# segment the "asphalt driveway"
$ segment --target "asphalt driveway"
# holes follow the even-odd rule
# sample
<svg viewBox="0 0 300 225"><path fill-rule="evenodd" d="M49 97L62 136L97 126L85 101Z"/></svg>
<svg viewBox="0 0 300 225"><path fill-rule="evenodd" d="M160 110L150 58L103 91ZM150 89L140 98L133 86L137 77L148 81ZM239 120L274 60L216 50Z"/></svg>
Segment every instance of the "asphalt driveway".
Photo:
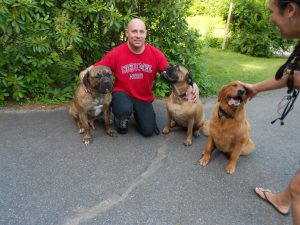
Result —
<svg viewBox="0 0 300 225"><path fill-rule="evenodd" d="M179 129L167 135L162 134L148 138L144 138L136 132L133 121L131 121L128 134L110 137L105 133L102 123L97 123L97 130L92 133L94 140L88 147L83 144L75 124L68 115L66 107L53 110L22 110L0 109L0 225L73 225L77 224L92 225L142 225L275 225L292 225L291 217L278 214L271 206L257 197L252 189L256 186L266 187L278 192L284 188L299 167L300 158L299 141L300 119L299 120L300 100L296 102L294 109L288 116L283 127L277 122L271 126L270 122L277 117L277 104L285 94L285 90L277 90L257 97L247 104L248 117L252 127L252 135L257 150L249 156L239 158L237 170L232 176L225 173L227 159L222 153L214 152L212 161L205 167L201 167L198 162L207 138L203 136L195 138L192 147L183 146L186 131ZM163 129L166 119L165 101L157 100L154 105L157 113L158 128ZM207 119L217 98L203 99Z"/></svg>

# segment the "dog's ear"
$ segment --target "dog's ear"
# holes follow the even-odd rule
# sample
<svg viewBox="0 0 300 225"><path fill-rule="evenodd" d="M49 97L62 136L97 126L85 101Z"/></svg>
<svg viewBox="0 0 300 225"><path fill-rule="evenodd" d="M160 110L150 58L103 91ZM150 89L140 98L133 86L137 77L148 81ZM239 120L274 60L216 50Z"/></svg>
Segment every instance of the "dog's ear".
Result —
<svg viewBox="0 0 300 225"><path fill-rule="evenodd" d="M218 102L220 102L224 94L222 93L224 92L226 87L228 86L225 85L224 84L219 92L218 98Z"/></svg>
<svg viewBox="0 0 300 225"><path fill-rule="evenodd" d="M191 73L187 73L186 77L187 81L187 82L189 85L193 85L193 81L192 74Z"/></svg>
<svg viewBox="0 0 300 225"><path fill-rule="evenodd" d="M83 79L83 83L86 88L89 86L89 78L90 74L89 71L84 75Z"/></svg>

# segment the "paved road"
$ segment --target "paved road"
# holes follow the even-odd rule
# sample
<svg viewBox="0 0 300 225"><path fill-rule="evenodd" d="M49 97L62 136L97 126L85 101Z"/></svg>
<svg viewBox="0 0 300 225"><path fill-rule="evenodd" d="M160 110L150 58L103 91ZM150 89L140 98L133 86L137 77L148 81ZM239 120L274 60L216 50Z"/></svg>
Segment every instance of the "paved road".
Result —
<svg viewBox="0 0 300 225"><path fill-rule="evenodd" d="M68 116L66 108L48 111L24 111L0 110L0 225L73 225L77 224L92 225L142 225L287 225L292 224L290 216L285 217L279 214L269 205L258 198L252 189L256 186L268 187L275 191L279 191L285 187L299 166L300 153L299 148L299 138L300 122L299 118L300 100L296 102L295 108L288 117L283 127L278 123L271 125L270 121L276 117L277 104L285 93L282 89L257 97L247 104L248 116L253 129L252 135L257 147L252 155L240 158L236 173L232 175L225 174L226 156L216 151L212 160L206 168L199 166L198 161L206 142L206 137L202 136L195 138L192 147L184 147L185 131L180 129L166 136L162 135L146 138L141 137L135 130L133 121L127 135L112 137L106 136L102 124L97 124L97 130L93 132L94 142L86 147L81 141L81 136L72 120ZM163 129L166 118L164 101L154 101L157 114L158 126ZM208 118L216 99L204 99L207 116Z"/></svg>

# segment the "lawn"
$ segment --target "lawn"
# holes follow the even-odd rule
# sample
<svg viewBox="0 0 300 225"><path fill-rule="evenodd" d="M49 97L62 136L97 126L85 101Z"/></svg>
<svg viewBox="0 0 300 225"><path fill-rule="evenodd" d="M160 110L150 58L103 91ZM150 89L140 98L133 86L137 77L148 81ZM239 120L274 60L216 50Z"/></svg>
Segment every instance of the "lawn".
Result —
<svg viewBox="0 0 300 225"><path fill-rule="evenodd" d="M209 48L204 55L203 60L205 62L210 79L212 82L212 88L216 94L221 86L235 80L238 80L246 82L253 83L260 81L274 75L279 67L286 61L286 58L266 58L252 57L229 51L223 51L220 49L215 49Z"/></svg>
<svg viewBox="0 0 300 225"><path fill-rule="evenodd" d="M195 16L187 18L187 21L190 27L198 30L199 32L202 36L209 35L216 37L223 37L225 32L225 21L220 17L212 17L200 15L196 15L198 16Z"/></svg>
<svg viewBox="0 0 300 225"><path fill-rule="evenodd" d="M202 59L205 63L211 83L209 93L217 94L221 86L235 80L253 83L260 81L274 75L279 67L286 61L286 58L272 58L252 57L233 52L228 50L222 51L220 45L220 49L207 48ZM209 37L223 38L225 31L225 22L219 17L199 16L195 16L186 19L190 27L197 29L204 40Z"/></svg>

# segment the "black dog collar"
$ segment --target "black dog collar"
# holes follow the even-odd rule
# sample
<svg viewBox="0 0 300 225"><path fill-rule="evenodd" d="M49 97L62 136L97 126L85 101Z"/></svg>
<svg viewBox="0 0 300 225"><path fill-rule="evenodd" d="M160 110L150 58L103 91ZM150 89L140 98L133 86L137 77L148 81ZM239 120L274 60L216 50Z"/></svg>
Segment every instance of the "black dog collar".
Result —
<svg viewBox="0 0 300 225"><path fill-rule="evenodd" d="M227 118L233 119L233 116L228 113L220 106L219 105L218 113L218 117L220 120L223 116Z"/></svg>

